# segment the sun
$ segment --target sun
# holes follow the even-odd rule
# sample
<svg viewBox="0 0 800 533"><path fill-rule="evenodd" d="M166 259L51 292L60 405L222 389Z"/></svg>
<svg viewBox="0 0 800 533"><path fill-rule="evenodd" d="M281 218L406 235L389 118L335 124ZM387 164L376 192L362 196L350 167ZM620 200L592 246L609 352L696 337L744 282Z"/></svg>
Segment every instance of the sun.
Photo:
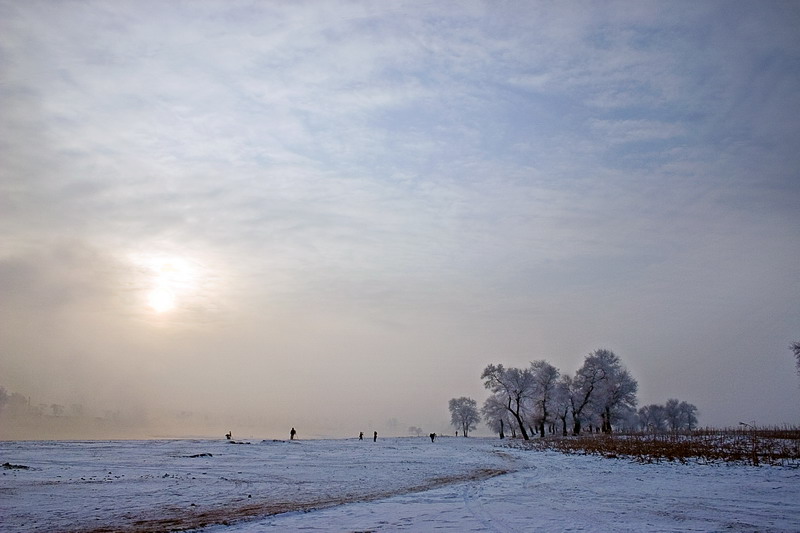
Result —
<svg viewBox="0 0 800 533"><path fill-rule="evenodd" d="M137 254L131 256L131 261L135 264L138 277L137 284L141 287L140 301L146 308L148 312L160 315L167 315L184 311L191 306L192 299L197 300L200 283L201 270L198 262L176 254Z"/></svg>
<svg viewBox="0 0 800 533"><path fill-rule="evenodd" d="M161 288L156 288L149 293L148 298L148 306L157 313L162 313L170 311L175 308L176 303L174 294L167 289Z"/></svg>

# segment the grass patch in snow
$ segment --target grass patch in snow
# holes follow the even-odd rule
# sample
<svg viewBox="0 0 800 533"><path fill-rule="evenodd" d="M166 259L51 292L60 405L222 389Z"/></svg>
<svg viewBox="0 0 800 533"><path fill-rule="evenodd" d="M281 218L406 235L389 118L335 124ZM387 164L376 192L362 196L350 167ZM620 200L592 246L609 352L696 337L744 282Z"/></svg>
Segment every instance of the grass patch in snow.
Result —
<svg viewBox="0 0 800 533"><path fill-rule="evenodd" d="M550 437L527 441L515 441L509 446L528 449L553 450L568 454L598 455L609 458L630 458L639 463L657 463L665 461L712 463L727 463L757 466L764 465L800 467L800 428L703 429L685 433L651 434L642 433L614 435L590 434L568 437Z"/></svg>

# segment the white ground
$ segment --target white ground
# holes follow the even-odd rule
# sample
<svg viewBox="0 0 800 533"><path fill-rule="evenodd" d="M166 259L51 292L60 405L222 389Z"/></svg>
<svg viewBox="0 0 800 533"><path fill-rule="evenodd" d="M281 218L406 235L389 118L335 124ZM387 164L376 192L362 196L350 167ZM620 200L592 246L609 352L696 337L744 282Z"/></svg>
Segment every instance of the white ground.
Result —
<svg viewBox="0 0 800 533"><path fill-rule="evenodd" d="M425 437L370 440L260 441L239 445L203 440L76 442L0 442L0 462L32 468L0 468L0 532L106 531L162 531L190 527L205 533L253 533L265 531L744 531L800 531L800 470L790 468L665 464L641 465L625 460L517 450L503 446L504 440L478 438L440 438L434 443Z"/></svg>

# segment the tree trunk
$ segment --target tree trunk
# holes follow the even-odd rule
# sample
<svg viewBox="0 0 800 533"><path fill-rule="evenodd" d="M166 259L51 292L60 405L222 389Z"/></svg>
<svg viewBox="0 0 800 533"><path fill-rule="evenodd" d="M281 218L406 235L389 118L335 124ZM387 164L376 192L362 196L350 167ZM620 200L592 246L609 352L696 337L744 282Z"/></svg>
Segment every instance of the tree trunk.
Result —
<svg viewBox="0 0 800 533"><path fill-rule="evenodd" d="M603 418L603 425L604 423L603 432L609 434L613 433L612 432L612 429L610 419L610 408L606 407Z"/></svg>
<svg viewBox="0 0 800 533"><path fill-rule="evenodd" d="M581 423L580 418L576 417L574 421L573 431L573 435L579 435L581 431Z"/></svg>
<svg viewBox="0 0 800 533"><path fill-rule="evenodd" d="M513 415L518 423L520 430L524 440L529 440L529 437L525 429L524 424L520 415L520 403L518 400L516 406L517 407L516 411L511 408L512 400L509 396L507 408Z"/></svg>
<svg viewBox="0 0 800 533"><path fill-rule="evenodd" d="M529 436L525 428L524 423L522 420L520 416L517 412L513 412L514 416L518 423L521 434L524 440L529 440Z"/></svg>

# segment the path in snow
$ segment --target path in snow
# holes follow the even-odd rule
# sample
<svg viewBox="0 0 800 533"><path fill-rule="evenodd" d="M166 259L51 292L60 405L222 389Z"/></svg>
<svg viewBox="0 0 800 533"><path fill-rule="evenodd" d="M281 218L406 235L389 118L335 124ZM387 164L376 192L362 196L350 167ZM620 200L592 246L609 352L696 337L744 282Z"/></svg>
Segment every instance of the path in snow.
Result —
<svg viewBox="0 0 800 533"><path fill-rule="evenodd" d="M290 513L228 528L207 528L203 533L256 533L276 531L335 532L399 531L476 532L580 531L585 532L746 532L800 532L800 471L784 468L683 464L642 465L619 459L605 459L593 456L567 456L552 452L521 452L520 462L528 464L518 471L478 482L469 482L369 503L360 503L306 513Z"/></svg>

